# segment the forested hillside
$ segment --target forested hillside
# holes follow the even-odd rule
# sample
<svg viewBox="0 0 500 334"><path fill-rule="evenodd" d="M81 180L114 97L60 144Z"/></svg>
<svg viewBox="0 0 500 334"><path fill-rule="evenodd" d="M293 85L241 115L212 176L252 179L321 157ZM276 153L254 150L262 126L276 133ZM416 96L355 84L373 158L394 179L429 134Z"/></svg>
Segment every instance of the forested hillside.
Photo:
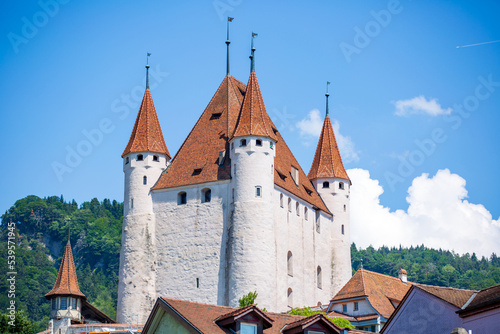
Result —
<svg viewBox="0 0 500 334"><path fill-rule="evenodd" d="M53 286L69 232L81 291L85 294L91 303L113 318L116 314L117 287L123 204L105 199L101 202L96 198L78 205L75 201L67 202L61 197L54 196L45 198L30 196L17 201L2 217L0 228L0 246L2 253L0 260L0 307L4 313L9 303L6 273L13 270L8 270L7 254L8 226L9 222L15 223L16 239L15 259L16 283L16 310L24 310L38 331L45 329L49 320L50 306L44 296ZM409 281L434 285L451 286L460 288L479 289L500 283L500 259L494 254L489 258L478 259L475 254L459 255L449 251L428 249L424 245L414 248L391 248L383 247L377 250L371 247L363 250L352 244L351 250L353 267L353 272L359 267L363 258L363 268L396 277L399 268L407 269Z"/></svg>

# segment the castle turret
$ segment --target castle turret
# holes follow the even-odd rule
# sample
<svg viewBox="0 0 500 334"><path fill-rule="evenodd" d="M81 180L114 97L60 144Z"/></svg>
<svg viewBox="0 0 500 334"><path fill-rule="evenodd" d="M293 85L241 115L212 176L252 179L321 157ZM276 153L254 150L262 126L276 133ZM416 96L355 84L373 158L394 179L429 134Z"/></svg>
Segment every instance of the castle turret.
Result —
<svg viewBox="0 0 500 334"><path fill-rule="evenodd" d="M313 162L308 177L320 195L333 216L332 240L334 244L334 261L332 269L333 281L333 293L338 292L351 276L350 237L350 214L349 216L350 190L351 182L344 168L334 133L329 115L328 96L328 82L326 97L326 115Z"/></svg>
<svg viewBox="0 0 500 334"><path fill-rule="evenodd" d="M154 304L156 296L155 287L155 272L156 258L155 235L155 220L151 190L167 166L171 157L166 146L158 119L151 95L147 73L146 89L134 126L130 139L122 155L123 161L123 170L125 174L124 193L124 213L120 259L117 320L122 323L144 323ZM150 66L146 65L147 72Z"/></svg>
<svg viewBox="0 0 500 334"><path fill-rule="evenodd" d="M51 291L44 296L51 302L50 323L50 327L53 333L57 333L59 328L65 331L72 323L82 323L82 303L86 300L86 296L80 291L78 282L76 272L70 241L68 239L64 252L56 281Z"/></svg>
<svg viewBox="0 0 500 334"><path fill-rule="evenodd" d="M276 153L276 144L277 138L273 131L269 117L266 111L255 71L253 39L252 40L251 72L237 124L230 141L231 153L232 194L233 212L229 228L229 252L228 301L230 306L238 306L238 299L249 292L258 291L258 305L270 309L275 309L276 276L269 274L275 272L275 245L273 233L274 217L273 193L274 189L274 160ZM257 35L253 33L252 38Z"/></svg>

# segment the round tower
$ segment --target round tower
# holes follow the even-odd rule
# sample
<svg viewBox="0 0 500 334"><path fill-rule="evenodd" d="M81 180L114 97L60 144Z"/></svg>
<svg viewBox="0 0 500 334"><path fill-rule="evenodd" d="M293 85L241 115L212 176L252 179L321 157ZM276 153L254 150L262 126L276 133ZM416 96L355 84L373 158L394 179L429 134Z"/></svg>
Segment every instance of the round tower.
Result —
<svg viewBox="0 0 500 334"><path fill-rule="evenodd" d="M270 310L276 310L276 276L269 274L275 272L276 264L274 233L274 205L273 201L274 179L274 160L276 153L276 144L277 138L273 130L271 121L266 111L255 72L253 39L257 34L252 34L251 72L237 124L230 142L231 148L232 201L233 205L232 219L229 224L228 289L228 302L230 306L238 306L238 299L250 292L257 291L258 296L256 301L260 307L264 307Z"/></svg>
<svg viewBox="0 0 500 334"><path fill-rule="evenodd" d="M147 74L146 89L134 126L129 142L122 155L123 161L123 170L125 174L124 191L124 212L120 258L117 316L118 323L145 323L156 299L156 252L155 217L151 189L155 184L163 171L167 168L170 155L166 146L150 92ZM149 64L145 68L149 70Z"/></svg>

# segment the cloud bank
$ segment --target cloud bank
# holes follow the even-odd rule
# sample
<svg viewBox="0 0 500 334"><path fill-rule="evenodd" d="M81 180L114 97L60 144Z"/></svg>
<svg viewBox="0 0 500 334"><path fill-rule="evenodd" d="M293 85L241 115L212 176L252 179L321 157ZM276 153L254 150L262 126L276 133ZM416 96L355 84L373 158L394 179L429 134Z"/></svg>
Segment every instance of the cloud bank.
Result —
<svg viewBox="0 0 500 334"><path fill-rule="evenodd" d="M452 112L452 108L444 108L438 103L437 99L432 99L428 100L422 95L410 99L404 100L392 101L396 108L395 115L400 116L408 116L414 114L426 114L432 116L444 115L448 115Z"/></svg>
<svg viewBox="0 0 500 334"><path fill-rule="evenodd" d="M415 178L408 190L408 195L406 199L409 205L407 211L401 210L392 211L380 204L380 197L384 191L377 180L371 179L369 171L361 169L349 169L348 173L353 183L351 190L351 241L364 248L371 245L377 248L383 245L389 246L414 246L423 244L428 247L453 251L461 254L474 252L478 255L488 257L494 252L498 254L500 249L500 219L494 220L490 212L482 204L473 204L466 200L467 196L466 181L457 174L452 174L448 169L440 170L431 178L427 173Z"/></svg>

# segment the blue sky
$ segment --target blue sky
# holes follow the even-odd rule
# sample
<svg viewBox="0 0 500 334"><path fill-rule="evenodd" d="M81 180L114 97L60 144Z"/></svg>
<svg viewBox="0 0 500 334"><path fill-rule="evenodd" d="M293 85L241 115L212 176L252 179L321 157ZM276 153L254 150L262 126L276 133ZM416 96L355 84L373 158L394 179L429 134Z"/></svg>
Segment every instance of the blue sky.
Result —
<svg viewBox="0 0 500 334"><path fill-rule="evenodd" d="M317 128L324 116L325 83L330 80L330 108L344 160L353 181L353 241L363 245L383 243L397 245L402 239L408 244L423 242L448 248L464 241L466 246L453 248L461 252L498 253L500 242L491 239L484 248L474 246L485 237L499 235L499 167L500 42L457 48L466 45L500 40L499 2L491 1L301 1L208 0L204 1L42 1L4 2L0 3L1 69L0 88L2 92L0 131L4 161L1 168L3 190L0 196L0 209L3 213L18 199L31 194L41 196L62 195L79 203L94 198L123 200L123 179L121 154L127 143L144 89L146 51L152 53L152 94L168 148L174 155L225 76L225 50L226 16L234 17L231 27L231 74L243 82L248 81L250 38L252 30L259 34L256 40L256 69L267 110L305 171L309 171L317 141ZM430 240L424 235L407 240L401 227L406 224L418 232L433 229ZM363 235L363 228L369 225L378 236ZM466 236L449 236L462 226ZM80 158L67 158L71 151L81 152ZM471 234L478 234L479 240L465 242ZM393 219L395 226L384 223Z"/></svg>

